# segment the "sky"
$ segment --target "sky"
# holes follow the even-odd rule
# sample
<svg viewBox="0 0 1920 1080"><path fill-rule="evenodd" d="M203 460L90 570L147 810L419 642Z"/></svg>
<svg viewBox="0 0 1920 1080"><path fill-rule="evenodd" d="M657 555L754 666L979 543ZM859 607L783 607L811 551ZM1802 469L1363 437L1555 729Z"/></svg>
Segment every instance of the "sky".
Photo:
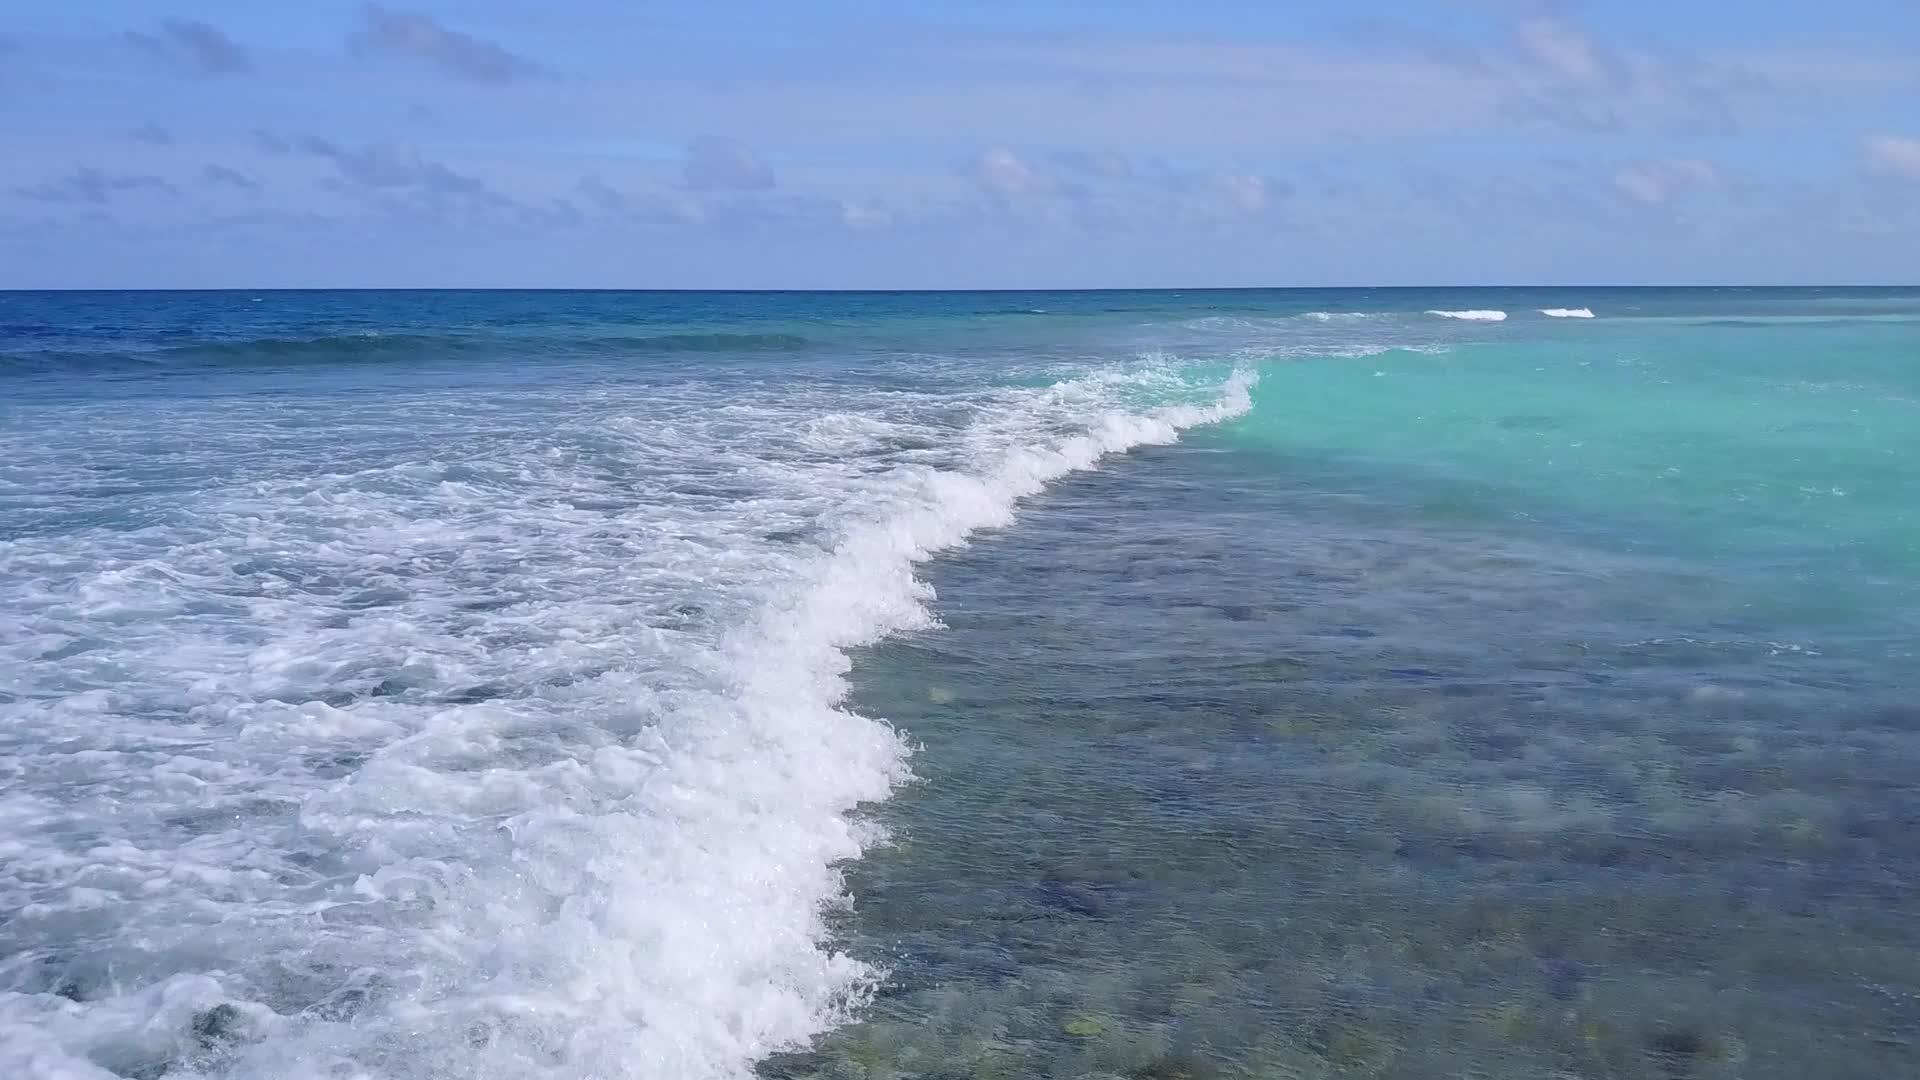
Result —
<svg viewBox="0 0 1920 1080"><path fill-rule="evenodd" d="M237 0L0 0L0 288L412 287L989 288L1479 284L1920 283L1920 3L1913 0L1354 0L1348 3L1220 0L808 0L409 0L264 4Z"/></svg>

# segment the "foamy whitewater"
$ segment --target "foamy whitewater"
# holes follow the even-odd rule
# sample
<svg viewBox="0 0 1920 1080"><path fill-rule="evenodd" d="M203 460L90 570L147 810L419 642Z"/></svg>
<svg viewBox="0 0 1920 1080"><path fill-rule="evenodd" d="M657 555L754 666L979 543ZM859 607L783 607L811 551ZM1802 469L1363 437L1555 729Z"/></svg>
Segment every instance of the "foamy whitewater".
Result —
<svg viewBox="0 0 1920 1080"><path fill-rule="evenodd" d="M7 981L41 990L0 994L0 1075L21 1080L139 1075L254 1077L738 1077L769 1051L800 1046L864 1000L877 972L828 948L824 918L842 896L838 866L879 838L848 815L908 776L907 747L888 725L842 710L847 647L931 623L914 565L981 528L1007 525L1019 500L1066 473L1247 409L1248 374L1194 384L1168 362L1123 364L1031 388L976 388L968 394L683 380L630 392L516 389L513 420L500 399L444 393L160 403L141 432L114 423L109 405L78 419L65 445L7 445L11 485L47 490L141 472L159 451L200 484L136 503L129 520L10 538L0 550L12 688L0 710L13 733L0 807L0 907L15 914ZM360 443L308 462L301 432L320 428Z"/></svg>
<svg viewBox="0 0 1920 1080"><path fill-rule="evenodd" d="M1508 317L1506 312L1501 310L1472 309L1474 310L1429 310L1427 314L1444 318L1467 321L1490 322L1504 321Z"/></svg>
<svg viewBox="0 0 1920 1080"><path fill-rule="evenodd" d="M1566 318L1589 319L1594 318L1594 314L1590 308L1547 308L1541 309L1541 314L1554 318Z"/></svg>

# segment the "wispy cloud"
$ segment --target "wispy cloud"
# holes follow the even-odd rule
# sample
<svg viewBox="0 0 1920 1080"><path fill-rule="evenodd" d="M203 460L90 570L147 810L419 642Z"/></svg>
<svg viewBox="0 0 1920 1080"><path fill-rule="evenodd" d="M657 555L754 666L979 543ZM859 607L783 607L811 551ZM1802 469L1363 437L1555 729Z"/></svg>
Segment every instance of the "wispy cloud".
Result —
<svg viewBox="0 0 1920 1080"><path fill-rule="evenodd" d="M253 70L253 64L245 50L217 28L202 21L180 18L163 19L155 32L128 31L125 36L128 41L145 51L203 74L212 75L242 74Z"/></svg>
<svg viewBox="0 0 1920 1080"><path fill-rule="evenodd" d="M1631 199L1647 205L1664 204L1677 195L1717 188L1722 184L1721 172L1711 162L1695 159L1677 159L1640 162L1620 167L1614 172L1614 185Z"/></svg>
<svg viewBox="0 0 1920 1080"><path fill-rule="evenodd" d="M233 168L215 163L210 163L205 166L201 174L202 181L209 187L230 187L246 191L257 191L261 186L260 182L252 177Z"/></svg>
<svg viewBox="0 0 1920 1080"><path fill-rule="evenodd" d="M424 158L415 146L399 143L378 143L355 148L342 146L314 135L301 135L285 142L289 148L325 159L333 164L341 180L351 187L363 189L414 189L432 194L463 196L489 201L505 201L477 177L456 171L441 163Z"/></svg>
<svg viewBox="0 0 1920 1080"><path fill-rule="evenodd" d="M627 191L614 187L598 176L590 175L580 179L573 188L573 194L585 203L588 210L610 220L626 224L646 226L685 226L705 223L712 219L713 211L699 199L685 191L666 189Z"/></svg>
<svg viewBox="0 0 1920 1080"><path fill-rule="evenodd" d="M1074 150L1056 151L1051 157L1054 162L1066 170L1092 177L1111 180L1122 180L1132 178L1134 166L1127 156L1113 151L1093 152Z"/></svg>
<svg viewBox="0 0 1920 1080"><path fill-rule="evenodd" d="M1893 134L1876 134L1863 139L1863 147L1870 164L1878 170L1907 179L1920 180L1920 138Z"/></svg>
<svg viewBox="0 0 1920 1080"><path fill-rule="evenodd" d="M580 179L575 186L575 192L590 203L604 212L617 214L625 210L628 204L627 196L609 185L597 176L588 176Z"/></svg>
<svg viewBox="0 0 1920 1080"><path fill-rule="evenodd" d="M1537 15L1521 18L1514 27L1514 36L1522 52L1546 70L1567 81L1591 85L1618 83L1627 77L1627 65L1616 56L1603 50L1587 35L1563 19Z"/></svg>
<svg viewBox="0 0 1920 1080"><path fill-rule="evenodd" d="M1320 148L1429 136L1438 131L1469 137L1568 135L1726 136L1804 121L1815 109L1814 92L1737 53L1679 52L1597 29L1571 17L1534 15L1498 23L1492 35L1407 26L1369 41L1087 32L1055 35L979 34L910 41L881 60L861 56L813 59L777 74L723 68L708 80L635 78L635 90L665 115L687 117L747 140L844 139L850 130L875 141L928 142L931 132L961 145L1128 146L1135 154L1267 155L1311 143Z"/></svg>
<svg viewBox="0 0 1920 1080"><path fill-rule="evenodd" d="M320 188L348 198L361 207L398 226L437 225L511 222L519 225L560 228L581 222L580 212L563 196L533 190L510 195L477 174L462 171L428 156L409 142L382 141L356 145L341 143L308 133L283 137L269 132L255 132L255 141L270 154L325 162L330 171L317 181Z"/></svg>
<svg viewBox="0 0 1920 1080"><path fill-rule="evenodd" d="M46 203L103 206L109 204L119 194L148 191L171 197L179 194L174 185L156 176L109 173L94 167L82 167L65 176L36 185L13 188L20 197Z"/></svg>
<svg viewBox="0 0 1920 1080"><path fill-rule="evenodd" d="M983 197L987 206L1016 218L1035 218L1060 227L1093 226L1103 228L1173 222L1188 223L1222 222L1259 216L1275 210L1292 189L1276 178L1242 170L1179 169L1154 160L1142 164L1114 151L1060 151L1033 160L1003 146L987 148L956 165L957 174Z"/></svg>
<svg viewBox="0 0 1920 1080"><path fill-rule="evenodd" d="M1249 216L1264 213L1291 190L1289 186L1275 179L1245 172L1226 171L1201 174L1196 181L1183 185L1181 190L1188 196L1186 211L1190 214L1217 217Z"/></svg>
<svg viewBox="0 0 1920 1080"><path fill-rule="evenodd" d="M128 132L128 137L134 140L160 146L168 146L173 144L175 140L171 131L157 124L149 123Z"/></svg>
<svg viewBox="0 0 1920 1080"><path fill-rule="evenodd" d="M404 58L423 62L454 78L485 84L504 84L539 74L542 69L537 64L494 43L444 26L429 15L391 10L371 3L363 11L363 27L351 39L352 48L361 53Z"/></svg>
<svg viewBox="0 0 1920 1080"><path fill-rule="evenodd" d="M735 139L707 135L696 138L687 146L682 171L686 187L693 191L762 191L772 189L776 183L775 171L749 147Z"/></svg>
<svg viewBox="0 0 1920 1080"><path fill-rule="evenodd" d="M1684 54L1647 44L1642 38L1627 43L1601 36L1566 12L1569 5L1530 6L1507 20L1495 40L1476 42L1382 20L1353 23L1351 39L1362 46L1428 64L1461 80L1477 108L1490 104L1494 117L1527 126L1580 135L1609 135L1648 132L1677 135L1729 135L1781 113L1813 91L1807 84L1828 80L1835 72L1802 56L1787 53L1773 59L1799 63L1798 68L1773 70L1749 57L1724 52Z"/></svg>
<svg viewBox="0 0 1920 1080"><path fill-rule="evenodd" d="M1506 41L1454 65L1461 76L1480 80L1494 96L1499 114L1520 122L1580 134L1604 134L1645 131L1690 135L1731 134L1742 128L1741 115L1778 102L1784 92L1760 74L1740 64L1698 56L1688 57L1646 47L1628 47L1604 41L1568 17L1538 13L1521 16L1510 25Z"/></svg>

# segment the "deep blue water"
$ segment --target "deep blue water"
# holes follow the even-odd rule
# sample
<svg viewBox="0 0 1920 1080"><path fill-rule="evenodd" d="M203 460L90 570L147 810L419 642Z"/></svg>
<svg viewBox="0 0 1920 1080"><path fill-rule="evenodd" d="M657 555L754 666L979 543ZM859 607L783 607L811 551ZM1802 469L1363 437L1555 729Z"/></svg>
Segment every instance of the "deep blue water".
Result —
<svg viewBox="0 0 1920 1080"><path fill-rule="evenodd" d="M314 293L0 294L0 1075L28 1077L1852 1077L1919 1070L1920 727L1914 657L1920 637L1920 290L1478 290L951 294Z"/></svg>

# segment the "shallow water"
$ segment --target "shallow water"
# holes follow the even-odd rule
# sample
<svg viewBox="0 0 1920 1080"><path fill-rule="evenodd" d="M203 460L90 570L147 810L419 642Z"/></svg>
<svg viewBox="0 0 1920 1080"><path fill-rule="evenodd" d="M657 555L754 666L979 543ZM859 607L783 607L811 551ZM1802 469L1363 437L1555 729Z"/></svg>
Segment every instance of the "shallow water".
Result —
<svg viewBox="0 0 1920 1080"><path fill-rule="evenodd" d="M1177 294L0 294L0 942L0 1073L30 1077L1442 1076L1897 1076L1920 1065L1912 829L1920 821L1913 431L1920 430L1920 293L1895 290L1388 290Z"/></svg>
<svg viewBox="0 0 1920 1080"><path fill-rule="evenodd" d="M1751 621L1738 587L1705 571L1453 525L1385 524L1381 505L1240 471L1226 437L1204 437L1068 484L1025 514L1019 527L943 562L932 574L947 630L880 646L861 659L856 708L892 717L919 743L919 783L877 812L897 839L855 867L849 938L892 973L874 1015L773 1075L1895 1076L1914 1066L1920 984L1909 833L1920 817L1911 672L1816 643L1780 643Z"/></svg>

